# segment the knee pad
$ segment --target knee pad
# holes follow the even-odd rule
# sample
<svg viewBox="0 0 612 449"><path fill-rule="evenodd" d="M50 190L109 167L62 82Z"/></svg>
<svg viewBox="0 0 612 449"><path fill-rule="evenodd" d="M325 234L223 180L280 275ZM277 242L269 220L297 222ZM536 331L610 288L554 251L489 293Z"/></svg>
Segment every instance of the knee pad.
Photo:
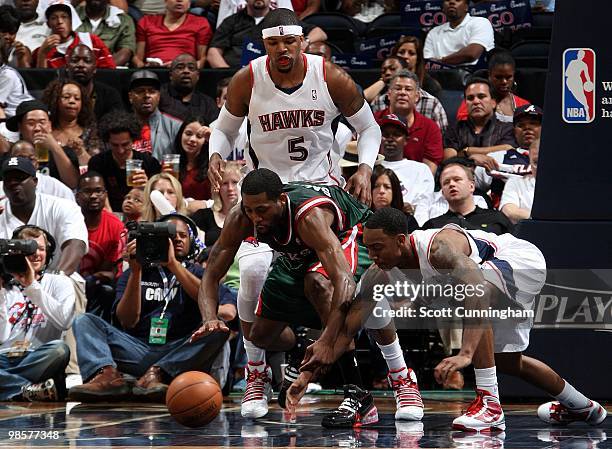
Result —
<svg viewBox="0 0 612 449"><path fill-rule="evenodd" d="M239 259L240 285L238 292L238 313L240 320L248 322L253 322L255 318L255 312L258 299L262 289L270 267L273 255L272 251L266 251L245 255Z"/></svg>

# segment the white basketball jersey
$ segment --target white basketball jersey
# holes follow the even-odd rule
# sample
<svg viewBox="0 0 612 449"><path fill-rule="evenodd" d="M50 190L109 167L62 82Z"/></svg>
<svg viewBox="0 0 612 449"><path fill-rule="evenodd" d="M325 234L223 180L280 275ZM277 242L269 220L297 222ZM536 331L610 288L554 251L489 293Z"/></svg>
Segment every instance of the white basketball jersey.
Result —
<svg viewBox="0 0 612 449"><path fill-rule="evenodd" d="M324 58L315 55L303 54L306 71L304 81L297 90L289 94L277 88L269 75L268 56L263 56L251 61L250 66L253 84L248 113L249 127L249 152L256 168L267 168L276 172L284 183L292 181L304 181L338 185L342 184L338 164L332 164L333 149L335 144L332 122L340 113L330 96L325 78Z"/></svg>

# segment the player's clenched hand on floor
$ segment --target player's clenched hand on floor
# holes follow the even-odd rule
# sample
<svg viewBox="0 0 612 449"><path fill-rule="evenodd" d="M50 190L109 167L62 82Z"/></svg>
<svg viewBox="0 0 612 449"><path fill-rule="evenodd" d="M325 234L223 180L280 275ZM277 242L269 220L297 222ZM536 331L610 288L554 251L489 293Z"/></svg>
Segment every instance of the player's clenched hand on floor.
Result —
<svg viewBox="0 0 612 449"><path fill-rule="evenodd" d="M449 357L442 360L436 367L434 371L434 375L436 380L439 384L445 384L451 374L452 375L455 371L457 371L468 366L472 363L472 359L469 357L461 355L457 355L455 356Z"/></svg>
<svg viewBox="0 0 612 449"><path fill-rule="evenodd" d="M229 329L223 320L211 320L210 321L204 322L202 326L193 333L190 339L190 342L193 342L201 338L216 332L229 332Z"/></svg>
<svg viewBox="0 0 612 449"><path fill-rule="evenodd" d="M326 369L335 362L333 346L319 340L317 340L306 349L305 355L300 368L301 372L307 371L314 372L320 369Z"/></svg>

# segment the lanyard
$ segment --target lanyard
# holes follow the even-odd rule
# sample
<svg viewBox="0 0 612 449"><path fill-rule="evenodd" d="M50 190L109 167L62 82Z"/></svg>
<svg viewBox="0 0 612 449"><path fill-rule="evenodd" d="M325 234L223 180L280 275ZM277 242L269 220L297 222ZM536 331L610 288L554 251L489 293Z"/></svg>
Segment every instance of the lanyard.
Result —
<svg viewBox="0 0 612 449"><path fill-rule="evenodd" d="M172 300L172 291L175 286L176 282L176 278L173 274L169 282L167 275L163 269L164 268L158 267L159 273L162 279L163 287L163 299L165 300L165 304L160 315L160 319L163 319L165 313L170 301Z"/></svg>

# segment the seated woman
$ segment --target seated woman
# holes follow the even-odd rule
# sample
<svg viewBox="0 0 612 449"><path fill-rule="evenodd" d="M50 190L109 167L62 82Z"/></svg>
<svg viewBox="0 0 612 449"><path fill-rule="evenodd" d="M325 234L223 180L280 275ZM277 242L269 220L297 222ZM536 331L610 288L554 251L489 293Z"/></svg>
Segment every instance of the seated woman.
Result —
<svg viewBox="0 0 612 449"><path fill-rule="evenodd" d="M183 197L182 189L180 184L176 178L168 173L163 172L151 177L147 182L144 188L141 221L151 222L172 211L158 210L151 199L151 193L154 191L160 191L170 207L175 211L183 215L187 215L186 203Z"/></svg>
<svg viewBox="0 0 612 449"><path fill-rule="evenodd" d="M420 39L414 36L403 36L396 44L391 51L391 55L397 56L403 59L408 66L408 70L416 74L419 79L420 87L427 92L435 97L439 97L442 90L440 83L428 74L425 68L425 63L423 55L423 48Z"/></svg>
<svg viewBox="0 0 612 449"><path fill-rule="evenodd" d="M393 170L385 168L381 165L376 165L371 176L372 196L372 208L375 212L379 208L390 207L403 211L406 216L408 223L410 232L419 228L418 224L413 215L414 209L412 205L404 203L401 188L400 182Z"/></svg>
<svg viewBox="0 0 612 449"><path fill-rule="evenodd" d="M77 154L79 166L87 166L91 156L100 152L99 147L100 143L98 137L93 111L93 105L90 97L82 86L73 81L53 80L43 92L42 100L49 107L50 117L52 124L52 134L61 146L70 148Z"/></svg>

